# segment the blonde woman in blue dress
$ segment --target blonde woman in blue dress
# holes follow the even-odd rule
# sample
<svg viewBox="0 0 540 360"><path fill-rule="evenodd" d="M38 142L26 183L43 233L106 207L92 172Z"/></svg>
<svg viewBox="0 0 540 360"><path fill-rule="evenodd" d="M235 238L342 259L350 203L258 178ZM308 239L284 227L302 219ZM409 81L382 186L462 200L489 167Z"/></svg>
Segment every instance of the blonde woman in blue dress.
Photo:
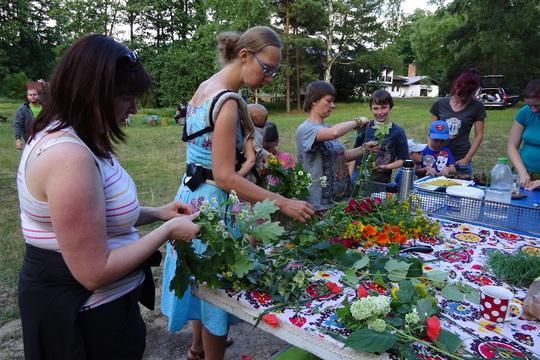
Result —
<svg viewBox="0 0 540 360"><path fill-rule="evenodd" d="M282 213L301 221L306 221L314 214L313 207L304 201L288 199L259 187L236 173L235 166L237 149L242 147L242 136L239 125L239 111L246 105L240 97L226 99L213 119L215 125L212 131L204 133L188 140L186 150L187 175L185 174L176 197L198 209L205 200L216 205L226 200L229 193L234 190L240 199L253 203L267 199L274 200ZM242 34L235 32L224 32L217 37L222 69L201 84L188 104L186 123L186 135L191 136L208 127L207 111L216 95L224 90L228 90L235 94L239 92L241 86L245 85L252 91L271 82L280 65L282 44L277 34L268 27L259 26L249 29ZM187 355L187 359L223 359L229 323L234 323L234 319L224 311L193 297L189 288L181 299L176 298L173 292L169 291L170 282L174 275L177 258L173 248L168 244L163 277L162 312L169 317L169 331L178 331L182 329L187 320L193 320L193 342ZM191 175L195 169L201 171L205 178L203 182L194 184ZM193 243L199 253L204 250L204 239L195 239Z"/></svg>

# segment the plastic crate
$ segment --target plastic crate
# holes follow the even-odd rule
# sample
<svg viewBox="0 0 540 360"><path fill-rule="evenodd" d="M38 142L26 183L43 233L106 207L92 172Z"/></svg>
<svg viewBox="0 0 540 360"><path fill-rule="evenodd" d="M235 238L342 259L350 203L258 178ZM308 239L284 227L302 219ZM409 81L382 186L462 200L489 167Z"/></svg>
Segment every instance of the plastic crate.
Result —
<svg viewBox="0 0 540 360"><path fill-rule="evenodd" d="M412 193L416 195L422 210L427 214L458 221L475 223L534 234L540 234L540 208L520 205L502 203L480 199L476 199L451 195L445 193L420 189L413 189Z"/></svg>

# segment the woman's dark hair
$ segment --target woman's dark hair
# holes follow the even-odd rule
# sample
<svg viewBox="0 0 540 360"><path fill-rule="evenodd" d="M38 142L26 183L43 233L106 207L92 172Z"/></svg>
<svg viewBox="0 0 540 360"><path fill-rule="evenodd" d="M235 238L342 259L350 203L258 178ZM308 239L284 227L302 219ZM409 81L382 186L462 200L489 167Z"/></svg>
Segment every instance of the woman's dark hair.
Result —
<svg viewBox="0 0 540 360"><path fill-rule="evenodd" d="M466 68L462 73L453 83L451 91L451 95L455 95L461 98L467 98L471 97L480 86L481 84L479 76L474 68Z"/></svg>
<svg viewBox="0 0 540 360"><path fill-rule="evenodd" d="M306 89L303 107L303 110L307 113L310 111L313 103L314 102L319 100L325 96L330 95L336 97L337 93L333 85L327 82L323 81L316 81L309 84Z"/></svg>
<svg viewBox="0 0 540 360"><path fill-rule="evenodd" d="M369 103L371 109L373 104L374 105L389 105L391 110L394 106L394 102L393 99L391 95L388 91L380 89L372 93Z"/></svg>
<svg viewBox="0 0 540 360"><path fill-rule="evenodd" d="M135 54L122 44L106 36L97 34L92 34L81 37L66 50L54 71L50 80L50 87L46 104L31 126L29 134L30 140L39 132L55 121L59 122L50 130L53 132L71 126L84 143L88 146L95 155L101 157L109 157L109 153L115 153L113 144L125 141L126 136L119 126L115 113L114 98L118 96L138 96L150 89L152 85L151 78L142 66Z"/></svg>
<svg viewBox="0 0 540 360"><path fill-rule="evenodd" d="M264 127L264 132L263 141L266 142L270 143L271 142L275 142L279 141L279 135L277 127L275 123L271 122L267 122Z"/></svg>
<svg viewBox="0 0 540 360"><path fill-rule="evenodd" d="M524 99L532 99L532 98L536 99L540 99L540 79L535 79L533 80L532 80L528 83L523 91L522 95Z"/></svg>

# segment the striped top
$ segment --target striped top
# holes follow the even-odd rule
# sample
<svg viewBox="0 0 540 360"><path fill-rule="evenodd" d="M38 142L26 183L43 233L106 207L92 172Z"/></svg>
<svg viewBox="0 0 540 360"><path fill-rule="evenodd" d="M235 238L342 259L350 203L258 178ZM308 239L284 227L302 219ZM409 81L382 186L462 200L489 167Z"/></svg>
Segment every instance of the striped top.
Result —
<svg viewBox="0 0 540 360"><path fill-rule="evenodd" d="M106 209L107 241L110 249L115 248L133 242L139 238L138 233L134 226L139 216L140 211L135 184L125 170L117 162L111 154L112 164L102 158L97 157L92 153L94 157L102 178ZM90 150L77 136L72 128L62 129L73 136L60 136L44 143L33 154L29 160L29 156L35 145L48 133L44 131L37 134L36 138L27 144L23 151L17 174L17 182L21 216L22 233L26 242L36 247L61 252L52 225L48 203L35 199L28 190L25 179L26 170L35 158L52 146L67 142L78 144ZM143 282L144 274L142 270L130 274L102 288L95 290L83 305L81 310L87 310L112 301L133 290Z"/></svg>

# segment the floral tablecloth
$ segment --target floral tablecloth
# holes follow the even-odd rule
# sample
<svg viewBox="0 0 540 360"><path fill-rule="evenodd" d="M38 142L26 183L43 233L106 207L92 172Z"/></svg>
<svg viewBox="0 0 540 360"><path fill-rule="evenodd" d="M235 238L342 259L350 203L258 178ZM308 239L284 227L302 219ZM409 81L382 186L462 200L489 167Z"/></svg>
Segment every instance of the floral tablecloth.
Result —
<svg viewBox="0 0 540 360"><path fill-rule="evenodd" d="M477 288L484 285L495 285L507 287L514 292L517 302L522 302L526 294L527 288L513 288L495 278L492 274L484 272L482 268L488 252L495 250L510 253L520 249L530 254L540 255L540 238L468 224L441 221L441 239L425 239L417 241L417 245L428 245L433 247L434 252L426 254L416 253L410 256L418 256L424 260L445 259L440 261L428 262L424 267L425 273L435 269L449 272L450 281L459 281ZM439 306L445 309L446 319L440 319L442 327L457 334L463 341L463 346L470 352L481 358L507 359L510 352L516 358L540 359L540 323L528 321L518 318L499 324L490 323L482 319L477 305L464 302L448 301L438 296ZM363 353L347 348L343 349L344 345L327 334L334 333L347 336L348 332L335 314L335 309L341 306L344 296L348 296L352 300L356 295L355 289L345 287L342 293L319 298L299 308L286 308L275 313L280 323L279 330L273 329L261 322L259 326L268 331L279 332L280 337L323 358L330 359L360 359L383 358L388 356ZM196 295L238 315L244 313L243 319L253 323L256 317L263 311L275 305L266 293L225 290L213 290L200 286L195 291ZM314 279L324 279L339 285L343 274L340 270L330 269L315 273ZM418 359L445 359L439 355L430 352L425 348L418 346ZM387 290L372 282L362 283L367 289L385 293ZM321 285L313 284L306 289L307 294L315 298ZM464 248L456 252L457 248Z"/></svg>

